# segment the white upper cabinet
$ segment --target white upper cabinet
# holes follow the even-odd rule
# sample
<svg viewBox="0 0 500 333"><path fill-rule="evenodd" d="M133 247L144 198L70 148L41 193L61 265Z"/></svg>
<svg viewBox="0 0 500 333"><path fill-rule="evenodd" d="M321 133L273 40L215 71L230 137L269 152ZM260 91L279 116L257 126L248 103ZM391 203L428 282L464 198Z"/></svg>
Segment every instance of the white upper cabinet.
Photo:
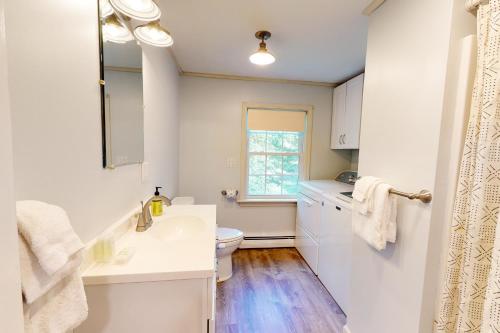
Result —
<svg viewBox="0 0 500 333"><path fill-rule="evenodd" d="M342 138L344 130L345 118L347 87L347 83L345 83L334 89L333 100L332 128L331 135L331 149L337 149L341 148L342 144Z"/></svg>
<svg viewBox="0 0 500 333"><path fill-rule="evenodd" d="M364 74L362 74L339 86L334 89L333 100L332 128L331 137L331 149L359 149L359 143L361 119L363 92Z"/></svg>

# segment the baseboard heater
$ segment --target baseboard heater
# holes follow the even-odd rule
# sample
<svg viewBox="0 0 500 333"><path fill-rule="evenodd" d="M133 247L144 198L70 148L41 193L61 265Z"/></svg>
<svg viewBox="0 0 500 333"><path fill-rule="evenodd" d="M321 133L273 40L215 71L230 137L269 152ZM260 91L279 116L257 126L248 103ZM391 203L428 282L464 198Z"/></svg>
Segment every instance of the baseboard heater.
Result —
<svg viewBox="0 0 500 333"><path fill-rule="evenodd" d="M291 239L295 239L295 236L246 236L245 235L244 240L276 240Z"/></svg>
<svg viewBox="0 0 500 333"><path fill-rule="evenodd" d="M295 236L245 236L243 241L239 247L245 249L256 248L276 248L293 247L295 242Z"/></svg>

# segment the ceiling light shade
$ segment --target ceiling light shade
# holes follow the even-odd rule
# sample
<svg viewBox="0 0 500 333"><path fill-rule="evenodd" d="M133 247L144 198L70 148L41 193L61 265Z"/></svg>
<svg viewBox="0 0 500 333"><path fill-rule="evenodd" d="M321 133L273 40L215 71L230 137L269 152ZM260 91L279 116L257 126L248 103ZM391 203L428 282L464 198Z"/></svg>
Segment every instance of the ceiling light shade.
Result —
<svg viewBox="0 0 500 333"><path fill-rule="evenodd" d="M173 38L167 30L160 26L159 21L155 21L144 25L136 27L134 30L134 35L139 41L144 43L150 45L158 47L170 47L173 43Z"/></svg>
<svg viewBox="0 0 500 333"><path fill-rule="evenodd" d="M108 0L99 0L99 4L100 14L101 18L104 18L114 13L114 11Z"/></svg>
<svg viewBox="0 0 500 333"><path fill-rule="evenodd" d="M128 29L120 22L115 14L112 14L104 19L104 23L102 27L103 40L121 44L125 43L134 39L132 35Z"/></svg>
<svg viewBox="0 0 500 333"><path fill-rule="evenodd" d="M142 21L151 21L159 19L161 15L161 12L159 8L153 0L109 0L114 9L127 16L134 19Z"/></svg>
<svg viewBox="0 0 500 333"><path fill-rule="evenodd" d="M249 58L250 62L254 64L262 66L271 64L275 62L275 58L267 49L265 41L271 37L271 33L267 31L258 31L255 35L256 38L261 40L260 45L259 43L259 48L256 53L252 54Z"/></svg>

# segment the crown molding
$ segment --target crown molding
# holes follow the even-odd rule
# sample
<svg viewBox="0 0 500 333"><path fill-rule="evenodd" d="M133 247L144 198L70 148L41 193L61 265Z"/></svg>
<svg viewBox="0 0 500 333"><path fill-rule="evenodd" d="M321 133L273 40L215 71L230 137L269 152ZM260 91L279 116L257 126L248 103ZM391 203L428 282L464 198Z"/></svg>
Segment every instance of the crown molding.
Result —
<svg viewBox="0 0 500 333"><path fill-rule="evenodd" d="M328 87L332 88L337 86L336 83L316 81L294 80L273 78L261 77L244 76L221 74L183 71L179 73L181 76L192 77L204 78L217 79L232 80L247 81L255 81L273 83L291 84L300 85L323 87Z"/></svg>
<svg viewBox="0 0 500 333"><path fill-rule="evenodd" d="M366 16L369 16L373 14L386 0L374 0L363 10L362 14Z"/></svg>

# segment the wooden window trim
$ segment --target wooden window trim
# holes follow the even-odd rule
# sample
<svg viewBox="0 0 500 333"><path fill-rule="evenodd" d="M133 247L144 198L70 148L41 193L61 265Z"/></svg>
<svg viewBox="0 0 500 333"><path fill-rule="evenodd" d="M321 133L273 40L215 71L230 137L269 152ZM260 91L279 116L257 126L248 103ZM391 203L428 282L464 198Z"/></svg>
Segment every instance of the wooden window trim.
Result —
<svg viewBox="0 0 500 333"><path fill-rule="evenodd" d="M240 168L240 197L238 201L241 205L245 205L249 204L256 206L261 204L265 206L277 204L282 205L285 203L294 205L294 199L256 198L248 198L247 194L248 180L248 170L247 165L248 161L247 140L247 114L249 109L258 109L276 111L300 111L306 113L306 123L304 139L304 148L305 150L303 154L304 160L301 167L301 171L299 181L309 180L310 174L310 167L313 125L313 105L283 104L267 104L246 102L242 104L241 119L241 145Z"/></svg>

